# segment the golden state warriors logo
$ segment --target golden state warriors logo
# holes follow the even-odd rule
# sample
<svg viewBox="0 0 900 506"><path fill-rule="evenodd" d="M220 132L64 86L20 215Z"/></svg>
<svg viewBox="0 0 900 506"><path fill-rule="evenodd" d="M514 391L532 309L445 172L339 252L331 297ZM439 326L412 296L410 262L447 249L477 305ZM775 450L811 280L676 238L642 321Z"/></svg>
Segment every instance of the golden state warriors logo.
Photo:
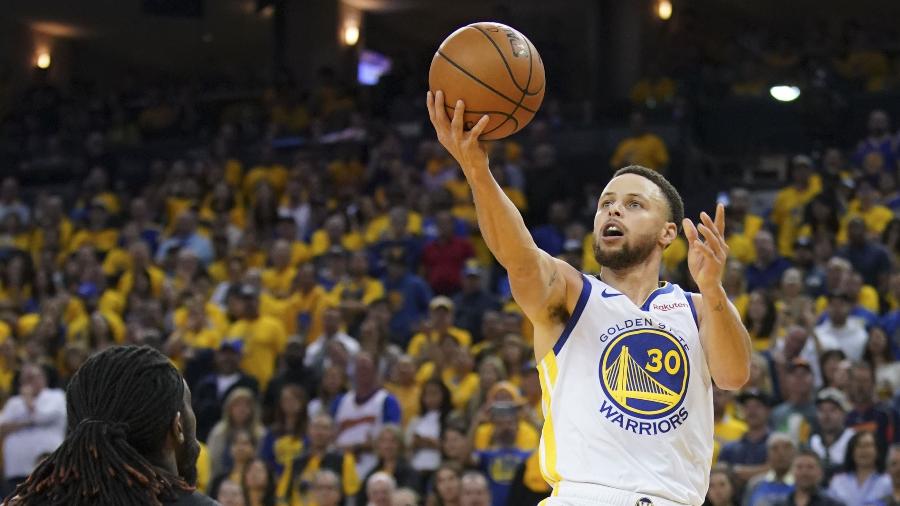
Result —
<svg viewBox="0 0 900 506"><path fill-rule="evenodd" d="M669 332L656 328L643 328L625 332L613 338L604 350L600 366L601 386L613 405L604 402L601 411L607 418L636 433L655 434L671 430L687 417L687 412L683 409L669 418L665 428L656 423L638 422L622 416L616 410L627 416L645 420L656 420L673 414L683 402L687 390L689 375L688 355L682 342Z"/></svg>

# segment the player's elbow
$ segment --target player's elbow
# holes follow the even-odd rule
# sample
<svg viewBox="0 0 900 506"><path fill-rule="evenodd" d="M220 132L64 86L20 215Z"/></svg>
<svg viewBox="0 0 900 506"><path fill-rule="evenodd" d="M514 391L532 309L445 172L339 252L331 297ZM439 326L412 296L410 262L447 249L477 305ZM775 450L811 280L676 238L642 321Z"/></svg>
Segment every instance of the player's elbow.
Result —
<svg viewBox="0 0 900 506"><path fill-rule="evenodd" d="M743 366L737 365L730 367L723 371L719 371L713 378L717 386L723 390L734 391L741 389L748 381L750 376L749 364Z"/></svg>

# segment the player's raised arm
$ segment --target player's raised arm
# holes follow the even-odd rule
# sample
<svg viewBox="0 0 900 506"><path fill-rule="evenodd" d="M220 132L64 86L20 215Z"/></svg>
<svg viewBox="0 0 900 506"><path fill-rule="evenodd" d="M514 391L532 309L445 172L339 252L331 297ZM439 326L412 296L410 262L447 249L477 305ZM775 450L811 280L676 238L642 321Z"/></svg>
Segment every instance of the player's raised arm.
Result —
<svg viewBox="0 0 900 506"><path fill-rule="evenodd" d="M489 249L509 274L511 286L515 299L535 325L549 324L553 319L552 308L564 303L570 311L574 303L567 304L567 288L576 290L575 299L581 288L581 276L574 268L539 249L525 225L522 216L491 175L488 157L478 138L488 122L488 116L483 116L468 132L463 129L464 104L460 100L455 106L452 120L446 115L443 92L427 93L427 108L439 140L460 165L473 193L479 227Z"/></svg>
<svg viewBox="0 0 900 506"><path fill-rule="evenodd" d="M684 219L683 226L689 245L688 263L690 271L701 293L699 332L704 351L712 378L721 389L734 390L741 388L748 379L751 348L749 335L736 309L729 300L721 283L721 277L727 257L728 249L724 236L725 219L723 204L718 204L714 221L706 212L701 213L701 222L697 227L688 219Z"/></svg>

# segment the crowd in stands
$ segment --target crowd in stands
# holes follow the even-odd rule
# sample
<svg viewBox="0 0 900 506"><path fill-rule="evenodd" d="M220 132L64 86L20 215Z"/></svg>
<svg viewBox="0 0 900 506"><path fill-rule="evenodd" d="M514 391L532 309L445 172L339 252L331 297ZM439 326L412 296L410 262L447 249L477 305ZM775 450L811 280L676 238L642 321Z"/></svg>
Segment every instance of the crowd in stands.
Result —
<svg viewBox="0 0 900 506"><path fill-rule="evenodd" d="M459 169L427 132L412 103L397 102L390 113L400 127L388 128L361 113L359 98L325 80L309 95L273 90L260 105L202 112L195 102L150 93L137 114L113 107L117 100L85 102L44 86L30 90L4 121L4 146L19 142L22 151L0 185L0 383L4 489L8 493L66 433L64 388L80 364L96 350L126 342L162 349L183 373L191 389L199 439L203 442L198 487L227 505L533 505L551 492L539 469L537 451L543 419L541 388L531 348L532 327L512 299L507 280L479 235L471 195ZM714 506L788 504L896 504L900 498L900 372L900 194L897 181L900 141L885 112L873 110L864 139L793 158L785 186L767 206L754 201L751 189L730 189L726 231L732 257L722 283L752 335L754 351L751 379L740 393L715 390L715 463L708 500ZM590 232L599 186L578 194L561 192L550 118L538 118L523 138L490 144L493 175L526 218L538 246L587 273L599 273ZM663 171L669 161L665 145L633 117L634 134L612 154L612 167L640 161ZM201 145L136 163L119 157L123 146L137 148L199 130L207 133ZM665 252L662 277L692 288L685 262L687 243L679 238ZM66 187L22 183L35 171L54 164L74 168L80 176Z"/></svg>

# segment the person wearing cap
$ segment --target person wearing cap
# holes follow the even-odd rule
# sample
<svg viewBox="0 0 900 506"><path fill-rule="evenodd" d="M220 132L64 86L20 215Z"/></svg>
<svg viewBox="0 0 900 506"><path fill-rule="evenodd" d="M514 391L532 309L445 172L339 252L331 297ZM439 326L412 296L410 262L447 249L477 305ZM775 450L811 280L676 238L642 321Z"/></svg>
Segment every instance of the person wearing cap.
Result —
<svg viewBox="0 0 900 506"><path fill-rule="evenodd" d="M238 388L247 388L255 393L259 392L259 385L256 379L241 370L240 365L244 345L242 341L223 339L218 346L213 355L214 371L202 378L193 389L193 406L197 420L197 433L199 439L205 441L212 428L222 418L222 410L224 402L231 392Z"/></svg>
<svg viewBox="0 0 900 506"><path fill-rule="evenodd" d="M507 498L513 486L513 479L519 466L526 461L532 451L520 448L516 445L520 422L518 412L520 408L516 404L508 402L496 402L491 406L489 415L493 429L490 447L476 451L474 457L477 464L488 480L493 500L492 504L496 506L507 504Z"/></svg>
<svg viewBox="0 0 900 506"><path fill-rule="evenodd" d="M782 394L784 401L773 409L770 418L772 427L777 431L787 433L791 436L795 443L801 443L808 440L812 428L816 423L816 410L814 402L814 377L811 365L807 360L801 357L796 357L788 365L782 384Z"/></svg>
<svg viewBox="0 0 900 506"><path fill-rule="evenodd" d="M241 340L243 344L243 358L241 362L241 368L258 381L261 389L265 389L269 381L274 374L277 358L285 349L287 342L287 335L283 324L276 318L260 313L258 289L249 283L245 283L236 288L229 298L229 307L235 319L226 332L225 338L231 340Z"/></svg>
<svg viewBox="0 0 900 506"><path fill-rule="evenodd" d="M462 288L461 292L455 295L453 299L455 310L455 326L469 332L474 342L480 342L483 338L481 326L484 313L491 310L495 311L500 309L500 303L494 295L483 288L483 269L475 259L469 259L463 269Z"/></svg>
<svg viewBox="0 0 900 506"><path fill-rule="evenodd" d="M424 330L413 337L408 346L407 353L411 356L420 361L428 360L427 353L429 347L439 345L442 337L448 335L454 338L461 346L467 350L471 344L472 339L469 332L453 325L453 317L455 305L449 297L440 295L433 298L429 304L430 314Z"/></svg>
<svg viewBox="0 0 900 506"><path fill-rule="evenodd" d="M385 253L386 267L386 273L382 281L392 314L389 326L392 335L399 340L398 344L406 345L416 325L424 319L428 313L429 303L433 296L431 289L423 279L414 273L409 271L407 254L400 248L391 248Z"/></svg>
<svg viewBox="0 0 900 506"><path fill-rule="evenodd" d="M739 440L724 446L719 455L719 462L727 464L741 483L746 483L752 478L767 471L767 443L770 433L768 422L772 403L771 397L762 391L754 390L747 390L738 395L737 399L743 410L745 422L747 423L747 431Z"/></svg>
<svg viewBox="0 0 900 506"><path fill-rule="evenodd" d="M860 186L860 203L857 210L853 211L853 204L844 219L842 231L845 234L839 234L838 241L846 238L846 244L837 250L836 254L848 260L856 271L862 275L865 284L872 286L884 286L891 268L891 262L890 255L884 246L879 241L872 239L873 236L880 238L889 221L894 219L894 214L890 209L872 202L863 197L877 192L865 183ZM869 206L868 210L862 206Z"/></svg>
<svg viewBox="0 0 900 506"><path fill-rule="evenodd" d="M425 276L431 288L438 294L451 294L457 292L461 286L462 269L466 261L475 256L475 251L468 237L460 237L455 234L454 219L450 210L437 211L435 218L439 236L425 246L422 256L422 265L425 270Z"/></svg>
<svg viewBox="0 0 900 506"><path fill-rule="evenodd" d="M852 296L845 291L834 291L829 294L829 299L827 315L824 320L815 329L815 334L822 350L833 349L841 349L850 360L856 361L862 358L868 338L868 334L866 330L867 322L864 318L851 315L851 311L855 303Z"/></svg>
<svg viewBox="0 0 900 506"><path fill-rule="evenodd" d="M836 473L840 471L845 461L846 451L848 442L855 432L851 427L846 426L846 414L853 409L845 394L837 388L829 387L821 390L816 396L816 430L809 438L809 446L822 460L826 483Z"/></svg>
<svg viewBox="0 0 900 506"><path fill-rule="evenodd" d="M797 447L796 443L786 434L774 431L766 440L766 470L764 474L760 474L751 479L747 484L742 505L747 506L766 506L787 499L788 495L793 491L794 479L791 473L791 467Z"/></svg>
<svg viewBox="0 0 900 506"><path fill-rule="evenodd" d="M791 161L791 184L777 193L772 209L771 218L778 228L778 250L780 254L789 257L793 254L793 244L800 226L804 206L822 190L821 177L813 172L813 164L811 159L804 155L797 155Z"/></svg>

